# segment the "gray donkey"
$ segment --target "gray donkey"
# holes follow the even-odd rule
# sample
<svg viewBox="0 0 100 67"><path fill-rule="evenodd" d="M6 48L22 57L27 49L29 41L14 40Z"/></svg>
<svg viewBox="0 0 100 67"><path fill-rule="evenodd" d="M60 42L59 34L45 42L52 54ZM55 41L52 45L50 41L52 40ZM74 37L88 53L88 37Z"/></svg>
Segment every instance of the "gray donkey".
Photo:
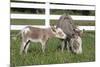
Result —
<svg viewBox="0 0 100 67"><path fill-rule="evenodd" d="M72 19L71 16L68 15L67 17L66 14L63 14L59 19L57 23L56 28L61 28L67 36L65 40L64 38L62 41L61 47L62 46L61 48L63 53L64 48L68 47L66 48L68 49L66 50L71 51L78 54L81 53L82 53L82 42L81 37L80 37L82 32L78 29L76 25L74 24Z"/></svg>

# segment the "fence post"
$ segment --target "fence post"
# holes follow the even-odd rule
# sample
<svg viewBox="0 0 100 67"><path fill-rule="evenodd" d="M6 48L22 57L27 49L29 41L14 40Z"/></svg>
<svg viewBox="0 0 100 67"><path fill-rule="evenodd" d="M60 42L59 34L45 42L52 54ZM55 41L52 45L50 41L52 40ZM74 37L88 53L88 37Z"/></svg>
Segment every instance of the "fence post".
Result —
<svg viewBox="0 0 100 67"><path fill-rule="evenodd" d="M50 2L47 0L47 2L45 4L45 26L48 27L50 26Z"/></svg>

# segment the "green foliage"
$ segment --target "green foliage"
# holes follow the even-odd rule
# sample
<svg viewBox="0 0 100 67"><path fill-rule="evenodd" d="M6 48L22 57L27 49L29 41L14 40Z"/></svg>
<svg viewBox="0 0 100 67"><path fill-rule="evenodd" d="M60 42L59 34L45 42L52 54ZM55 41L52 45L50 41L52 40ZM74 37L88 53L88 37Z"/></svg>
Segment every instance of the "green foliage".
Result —
<svg viewBox="0 0 100 67"><path fill-rule="evenodd" d="M28 53L26 56L25 54L19 55L19 53L21 42L21 38L17 38L17 40L16 41L12 39L12 36L11 39L11 46L10 50L11 48L10 54L11 58L9 59L11 59L10 64L11 62L11 67L19 66L32 65L48 64L56 64L67 63L71 63L86 62L90 62L95 61L95 36L94 32L84 32L83 37L82 35L83 45L83 53L79 55L73 54L71 52L67 52L67 50L63 50L65 51L62 53L60 48L59 47L61 43L61 41L59 39L53 38L48 41L46 50L45 54L43 54L41 48L41 44L39 43L34 43L32 42L29 48ZM20 31L11 31L11 35L14 35L18 33Z"/></svg>

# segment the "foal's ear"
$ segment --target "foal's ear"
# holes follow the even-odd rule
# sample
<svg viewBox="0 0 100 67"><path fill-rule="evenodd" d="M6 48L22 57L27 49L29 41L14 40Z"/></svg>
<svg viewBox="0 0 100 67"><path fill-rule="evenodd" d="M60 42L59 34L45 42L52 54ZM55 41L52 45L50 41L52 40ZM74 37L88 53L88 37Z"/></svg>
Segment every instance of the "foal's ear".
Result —
<svg viewBox="0 0 100 67"><path fill-rule="evenodd" d="M56 32L56 27L55 26L51 26L52 31Z"/></svg>

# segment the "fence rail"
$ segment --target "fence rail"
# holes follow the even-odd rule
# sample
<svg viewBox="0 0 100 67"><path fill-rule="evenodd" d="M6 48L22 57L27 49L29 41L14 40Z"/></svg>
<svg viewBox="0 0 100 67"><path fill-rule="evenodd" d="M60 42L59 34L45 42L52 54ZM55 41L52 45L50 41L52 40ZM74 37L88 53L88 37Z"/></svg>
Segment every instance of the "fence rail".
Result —
<svg viewBox="0 0 100 67"><path fill-rule="evenodd" d="M94 5L95 6L96 5L96 1L94 0L66 0L68 1L64 0L18 0L16 1L20 1L24 2L22 1L27 2L46 2L55 3L59 3L72 4L85 5Z"/></svg>
<svg viewBox="0 0 100 67"><path fill-rule="evenodd" d="M11 18L14 19L46 19L46 16L42 14L11 14ZM74 15L71 15L72 19L75 20L83 20L94 21L95 19L95 17L93 16L80 16L76 15L78 16ZM59 19L61 15L50 15L50 17L49 18L53 20L55 20Z"/></svg>
<svg viewBox="0 0 100 67"><path fill-rule="evenodd" d="M81 5L83 6L77 5L60 5L54 4L50 4L50 9L62 9L75 10L95 10L95 6ZM34 8L45 9L45 4L42 4L38 3L40 4L34 3L20 3L12 2L11 5L11 7L24 8Z"/></svg>

